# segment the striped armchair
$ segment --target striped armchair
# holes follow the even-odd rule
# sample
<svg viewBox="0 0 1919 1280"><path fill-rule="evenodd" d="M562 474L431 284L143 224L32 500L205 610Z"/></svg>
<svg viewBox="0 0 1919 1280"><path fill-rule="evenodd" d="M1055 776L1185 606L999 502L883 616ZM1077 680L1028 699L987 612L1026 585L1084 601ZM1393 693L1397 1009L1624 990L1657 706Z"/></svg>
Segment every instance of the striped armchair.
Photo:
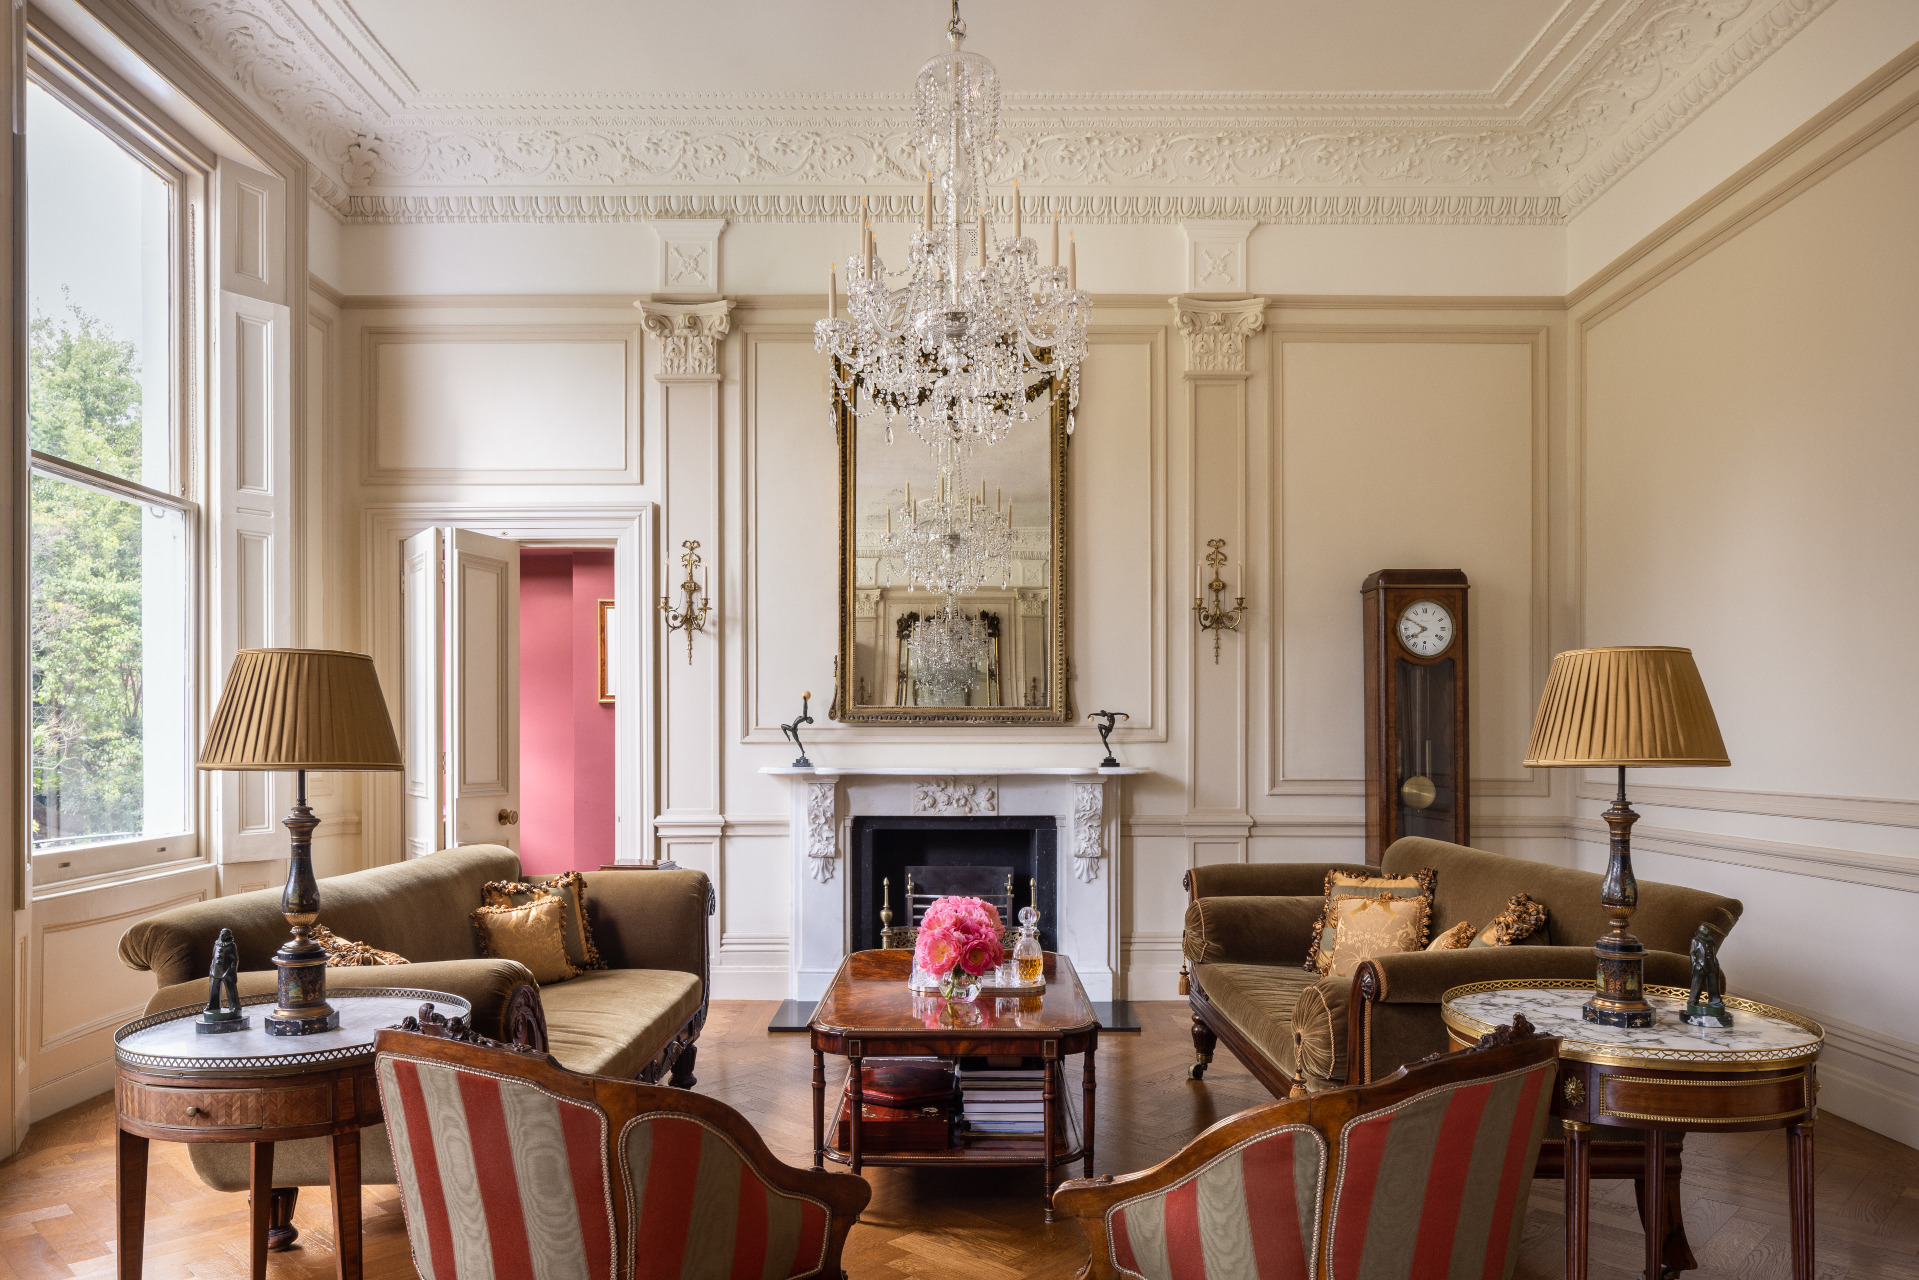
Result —
<svg viewBox="0 0 1919 1280"><path fill-rule="evenodd" d="M854 1176L795 1169L777 1160L742 1116L718 1101L683 1090L570 1072L546 1055L481 1039L389 1030L377 1039L377 1071L415 1267L422 1280L728 1280L742 1275L763 1278L838 1277L846 1235L869 1201L870 1187Z"/></svg>
<svg viewBox="0 0 1919 1280"><path fill-rule="evenodd" d="M1355 1280L1371 1274L1410 1274L1501 1280L1512 1275L1533 1170L1550 1110L1558 1040L1530 1036L1528 1027L1505 1042L1431 1059L1374 1084L1333 1090L1255 1108L1216 1124L1167 1161L1139 1174L1064 1182L1055 1192L1054 1210L1077 1219L1091 1246L1091 1280L1125 1277L1163 1280L1202 1275L1264 1280Z"/></svg>

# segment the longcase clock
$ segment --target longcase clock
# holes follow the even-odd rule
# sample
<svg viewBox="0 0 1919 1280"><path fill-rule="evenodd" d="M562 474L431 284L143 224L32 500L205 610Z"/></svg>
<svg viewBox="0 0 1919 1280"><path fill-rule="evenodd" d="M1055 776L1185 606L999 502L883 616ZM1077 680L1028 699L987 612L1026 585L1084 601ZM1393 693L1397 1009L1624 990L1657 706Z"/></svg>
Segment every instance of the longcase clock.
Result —
<svg viewBox="0 0 1919 1280"><path fill-rule="evenodd" d="M1367 863L1378 865L1386 848L1401 836L1422 836L1463 844L1469 843L1469 682L1467 604L1468 582L1462 570L1383 569L1368 576L1362 586L1365 640L1364 689L1366 776Z"/></svg>

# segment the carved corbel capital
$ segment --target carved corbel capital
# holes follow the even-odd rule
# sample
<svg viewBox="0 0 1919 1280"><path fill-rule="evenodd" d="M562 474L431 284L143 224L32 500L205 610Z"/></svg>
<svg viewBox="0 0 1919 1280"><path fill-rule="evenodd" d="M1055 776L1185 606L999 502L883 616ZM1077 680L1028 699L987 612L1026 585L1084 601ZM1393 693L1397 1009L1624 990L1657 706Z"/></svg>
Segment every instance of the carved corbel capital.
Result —
<svg viewBox="0 0 1919 1280"><path fill-rule="evenodd" d="M1243 374L1247 372L1246 339L1263 328L1267 299L1259 297L1228 301L1212 301L1180 296L1169 300L1175 308L1176 325L1186 339L1188 358L1188 374Z"/></svg>
<svg viewBox="0 0 1919 1280"><path fill-rule="evenodd" d="M1073 836L1072 852L1074 873L1080 881L1091 882L1097 878L1101 862L1105 856L1105 786L1103 781L1076 781L1073 786Z"/></svg>
<svg viewBox="0 0 1919 1280"><path fill-rule="evenodd" d="M720 342L729 331L732 301L723 299L711 302L692 304L639 301L634 305L642 311L644 331L661 345L661 355L657 377L661 380L717 380L719 376L718 350Z"/></svg>
<svg viewBox="0 0 1919 1280"><path fill-rule="evenodd" d="M816 780L806 783L806 829L803 836L802 846L812 878L822 883L832 880L837 858L837 797L838 785L836 780Z"/></svg>

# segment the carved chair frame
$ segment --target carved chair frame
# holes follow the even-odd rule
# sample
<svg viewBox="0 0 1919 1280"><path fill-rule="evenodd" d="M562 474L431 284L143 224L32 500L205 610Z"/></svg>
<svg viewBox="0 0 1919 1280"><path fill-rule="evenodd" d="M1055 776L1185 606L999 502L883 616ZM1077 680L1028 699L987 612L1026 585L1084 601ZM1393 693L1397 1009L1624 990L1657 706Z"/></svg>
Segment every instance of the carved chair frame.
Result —
<svg viewBox="0 0 1919 1280"><path fill-rule="evenodd" d="M1404 1067L1378 1083L1334 1089L1270 1103L1238 1113L1211 1126L1172 1157L1142 1172L1063 1182L1054 1192L1055 1212L1074 1218L1088 1241L1092 1256L1087 1270L1080 1274L1088 1280L1114 1280L1134 1273L1121 1270L1111 1255L1105 1215L1120 1203L1169 1187L1197 1172L1216 1157L1263 1134L1288 1125L1308 1125L1321 1135L1327 1150L1316 1236L1323 1250L1334 1206L1332 1183L1338 1167L1342 1129L1355 1117L1381 1110L1434 1089L1531 1067L1557 1058L1559 1040L1532 1034L1528 1025L1515 1034L1507 1027L1487 1037L1483 1047L1435 1057Z"/></svg>
<svg viewBox="0 0 1919 1280"><path fill-rule="evenodd" d="M823 1265L817 1275L839 1276L846 1237L870 1201L871 1189L864 1179L847 1174L790 1167L772 1153L754 1127L728 1105L690 1090L577 1073L562 1067L547 1054L507 1045L468 1032L463 1039L440 1028L416 1032L396 1028L379 1032L374 1045L378 1057L393 1056L475 1070L524 1081L556 1095L598 1108L608 1117L610 1142L617 1144L631 1122L650 1113L686 1115L713 1127L729 1139L759 1176L779 1191L820 1201L827 1206L830 1217ZM627 1195L614 1194L616 1238L629 1259L637 1244ZM610 1174L617 1169L618 1152L607 1150Z"/></svg>

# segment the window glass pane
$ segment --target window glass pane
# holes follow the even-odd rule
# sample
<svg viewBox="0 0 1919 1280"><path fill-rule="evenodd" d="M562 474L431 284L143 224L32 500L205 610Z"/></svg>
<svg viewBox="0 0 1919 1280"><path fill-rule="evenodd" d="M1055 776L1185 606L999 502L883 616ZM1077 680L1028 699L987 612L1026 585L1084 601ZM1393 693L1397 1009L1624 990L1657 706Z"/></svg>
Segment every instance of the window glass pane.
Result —
<svg viewBox="0 0 1919 1280"><path fill-rule="evenodd" d="M111 496L46 475L32 478L32 817L34 850L186 831L189 774L187 716L188 648L186 519L180 511Z"/></svg>
<svg viewBox="0 0 1919 1280"><path fill-rule="evenodd" d="M27 89L28 269L31 306L30 447L165 491L172 488L170 337L168 305L171 184L114 141L108 134L35 84Z"/></svg>

